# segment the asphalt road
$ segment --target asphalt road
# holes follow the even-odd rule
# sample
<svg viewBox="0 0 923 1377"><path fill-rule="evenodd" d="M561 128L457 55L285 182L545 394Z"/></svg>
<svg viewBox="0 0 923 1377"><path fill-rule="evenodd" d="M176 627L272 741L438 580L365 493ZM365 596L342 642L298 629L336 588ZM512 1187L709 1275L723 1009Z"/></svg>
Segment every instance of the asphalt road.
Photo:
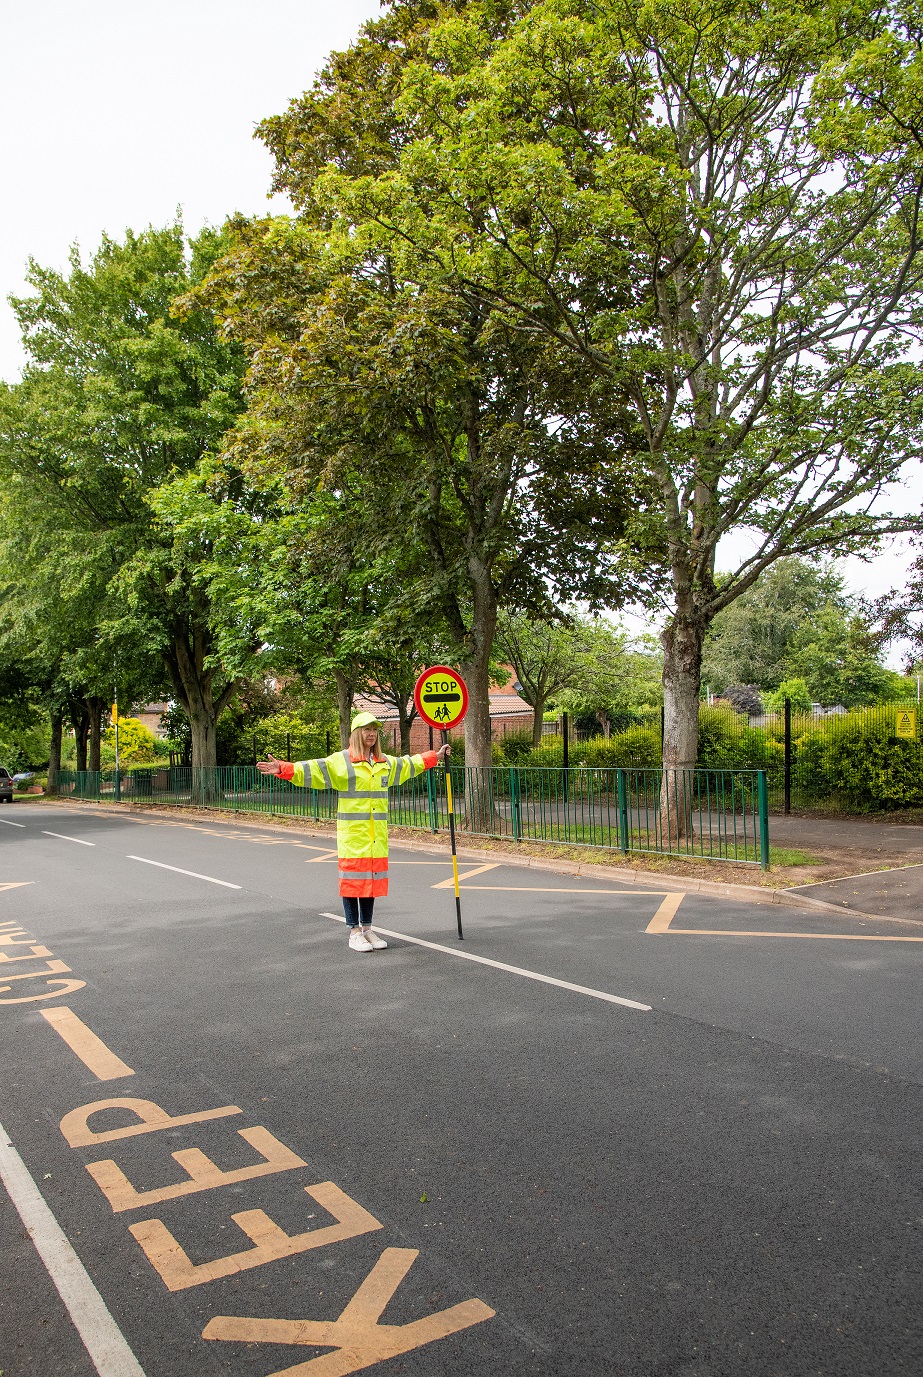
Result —
<svg viewBox="0 0 923 1377"><path fill-rule="evenodd" d="M923 864L911 864L850 876L836 880L793 886L791 892L822 900L859 912L910 919L918 922L923 921Z"/></svg>
<svg viewBox="0 0 923 1377"><path fill-rule="evenodd" d="M384 953L352 954L337 914L335 867L325 838L279 830L38 804L0 810L0 906L0 1157L71 1306L67 1309L10 1201L0 1192L0 1368L4 1376L151 1377L390 1374L624 1377L859 1377L922 1370L920 1294L923 933L917 927L651 891L506 865L464 865L465 943L457 943L446 859L394 846L392 893L375 916L395 936ZM88 1111L111 1098L136 1103Z"/></svg>

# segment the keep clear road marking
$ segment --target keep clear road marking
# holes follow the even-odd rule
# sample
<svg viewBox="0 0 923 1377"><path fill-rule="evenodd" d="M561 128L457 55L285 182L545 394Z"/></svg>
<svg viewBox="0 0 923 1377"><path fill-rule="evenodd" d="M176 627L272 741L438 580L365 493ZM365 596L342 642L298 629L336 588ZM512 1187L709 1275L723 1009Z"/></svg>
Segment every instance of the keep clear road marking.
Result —
<svg viewBox="0 0 923 1377"><path fill-rule="evenodd" d="M651 1006L622 997L507 964L481 956L384 928L376 923L374 930L385 935L433 950L471 961L587 996L640 1011L651 1012ZM345 916L321 911L320 915L345 924Z"/></svg>
<svg viewBox="0 0 923 1377"><path fill-rule="evenodd" d="M205 881L236 890L243 889L241 885L236 884L201 874L153 860L129 854L127 858Z"/></svg>
<svg viewBox="0 0 923 1377"><path fill-rule="evenodd" d="M26 825L21 823L10 820L11 819L0 818L0 822L3 822L4 824L22 828L26 828Z"/></svg>
<svg viewBox="0 0 923 1377"><path fill-rule="evenodd" d="M64 1005L41 1011L43 1016L86 1067L100 1080L109 1080L135 1075L134 1070L129 1067L69 1008Z"/></svg>
<svg viewBox="0 0 923 1377"><path fill-rule="evenodd" d="M488 863L459 875L457 880L461 883L473 877L494 869L498 867L500 863ZM455 881L454 876L450 875L449 877L431 886L433 889L453 888Z"/></svg>
<svg viewBox="0 0 923 1377"><path fill-rule="evenodd" d="M146 1377L104 1301L57 1222L4 1128L0 1124L0 1177L54 1284L100 1377Z"/></svg>
<svg viewBox="0 0 923 1377"><path fill-rule="evenodd" d="M58 833L49 831L43 831L43 835L49 836L70 841L87 846L95 846L95 843Z"/></svg>
<svg viewBox="0 0 923 1377"><path fill-rule="evenodd" d="M923 943L923 937L897 936L889 935L883 936L863 934L808 933L769 931L685 929L676 929L670 926L678 904L670 911L666 911L663 904L645 931L650 934L688 935L703 936L767 938L788 938L806 940L824 940L898 942Z"/></svg>

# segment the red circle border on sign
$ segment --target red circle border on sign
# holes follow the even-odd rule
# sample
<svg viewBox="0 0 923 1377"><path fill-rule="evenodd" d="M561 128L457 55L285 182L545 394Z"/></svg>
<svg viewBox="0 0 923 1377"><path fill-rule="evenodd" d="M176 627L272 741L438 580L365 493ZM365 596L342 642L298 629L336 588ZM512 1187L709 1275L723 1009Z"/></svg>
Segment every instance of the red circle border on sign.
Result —
<svg viewBox="0 0 923 1377"><path fill-rule="evenodd" d="M413 697L417 712L427 725L441 731L454 729L462 723L467 713L469 705L469 696L466 683L460 674L455 670L447 666L440 665L427 668L418 678L415 685ZM423 682L435 674L444 674L449 675L456 680L461 690L462 698L462 707L460 715L446 728L444 723L435 721L427 715L421 704L421 694Z"/></svg>

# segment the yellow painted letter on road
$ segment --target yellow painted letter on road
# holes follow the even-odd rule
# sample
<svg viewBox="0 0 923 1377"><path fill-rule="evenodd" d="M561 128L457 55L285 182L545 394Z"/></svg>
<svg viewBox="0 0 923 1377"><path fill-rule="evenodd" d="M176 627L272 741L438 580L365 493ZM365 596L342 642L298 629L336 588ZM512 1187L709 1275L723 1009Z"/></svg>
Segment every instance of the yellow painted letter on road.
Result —
<svg viewBox="0 0 923 1377"><path fill-rule="evenodd" d="M194 1265L162 1221L154 1219L130 1225L129 1229L170 1291L178 1291L263 1265L267 1263L380 1229L383 1225L330 1181L305 1188L306 1192L336 1219L335 1224L290 1236L260 1209L244 1211L231 1215L232 1220L252 1241L254 1247L202 1264Z"/></svg>
<svg viewBox="0 0 923 1377"><path fill-rule="evenodd" d="M86 1164L86 1168L106 1197L115 1213L214 1189L226 1185L307 1166L306 1162L290 1150L261 1125L237 1131L239 1135L262 1156L263 1160L251 1166L223 1171L197 1147L172 1152L171 1156L188 1173L186 1181L146 1191L137 1191L114 1160L105 1160Z"/></svg>
<svg viewBox="0 0 923 1377"><path fill-rule="evenodd" d="M269 1377L292 1377L303 1373L311 1377L343 1377L492 1318L496 1313L480 1300L472 1299L422 1319L402 1325L382 1325L378 1320L419 1254L415 1249L387 1248L336 1321L257 1319L223 1316L212 1319L203 1331L203 1338L250 1343L288 1344L333 1347L334 1351L277 1371Z"/></svg>
<svg viewBox="0 0 923 1377"><path fill-rule="evenodd" d="M71 1111L62 1118L59 1127L68 1144L73 1148L93 1145L149 1133L168 1128L212 1120L244 1112L239 1107L232 1105L206 1111L172 1117L154 1102L132 1097L120 1097L99 1100ZM119 1128L97 1132L89 1128L88 1121L93 1115L107 1109L118 1109L130 1111L136 1116L137 1122Z"/></svg>
<svg viewBox="0 0 923 1377"><path fill-rule="evenodd" d="M57 989L50 989L45 993L15 998L0 998L0 1005L12 1005L39 1001L71 994L78 990L85 988L86 982L75 979L54 979L47 981L49 985L61 986Z"/></svg>

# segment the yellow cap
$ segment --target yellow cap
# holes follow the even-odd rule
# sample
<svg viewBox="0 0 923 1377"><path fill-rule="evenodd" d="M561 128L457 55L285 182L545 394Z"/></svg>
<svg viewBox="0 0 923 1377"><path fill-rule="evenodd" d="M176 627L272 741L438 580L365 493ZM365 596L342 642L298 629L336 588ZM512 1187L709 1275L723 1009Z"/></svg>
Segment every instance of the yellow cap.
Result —
<svg viewBox="0 0 923 1377"><path fill-rule="evenodd" d="M352 719L351 726L351 732L359 728L374 725L380 729L381 724L377 718L370 712L361 712Z"/></svg>

